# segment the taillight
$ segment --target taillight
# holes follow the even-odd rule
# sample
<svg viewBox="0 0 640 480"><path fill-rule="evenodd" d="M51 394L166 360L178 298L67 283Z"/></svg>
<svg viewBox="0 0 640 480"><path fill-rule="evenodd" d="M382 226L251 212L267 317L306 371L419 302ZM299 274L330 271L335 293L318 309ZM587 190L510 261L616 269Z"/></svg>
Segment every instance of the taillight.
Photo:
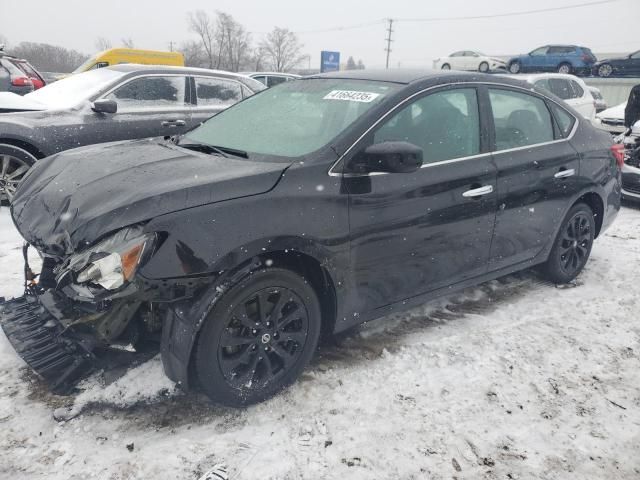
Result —
<svg viewBox="0 0 640 480"><path fill-rule="evenodd" d="M618 166L620 169L624 165L625 149L625 148L623 144L615 144L611 146L611 151L616 160Z"/></svg>
<svg viewBox="0 0 640 480"><path fill-rule="evenodd" d="M32 86L33 84L31 80L28 77L24 76L12 76L11 79L11 84L14 86Z"/></svg>

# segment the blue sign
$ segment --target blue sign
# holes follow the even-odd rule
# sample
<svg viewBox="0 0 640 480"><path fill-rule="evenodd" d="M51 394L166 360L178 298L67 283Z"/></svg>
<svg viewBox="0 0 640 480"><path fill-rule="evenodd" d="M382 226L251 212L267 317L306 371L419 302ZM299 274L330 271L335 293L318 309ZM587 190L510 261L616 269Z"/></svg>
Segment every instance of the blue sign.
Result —
<svg viewBox="0 0 640 480"><path fill-rule="evenodd" d="M338 71L340 66L340 52L321 51L321 73L324 72Z"/></svg>

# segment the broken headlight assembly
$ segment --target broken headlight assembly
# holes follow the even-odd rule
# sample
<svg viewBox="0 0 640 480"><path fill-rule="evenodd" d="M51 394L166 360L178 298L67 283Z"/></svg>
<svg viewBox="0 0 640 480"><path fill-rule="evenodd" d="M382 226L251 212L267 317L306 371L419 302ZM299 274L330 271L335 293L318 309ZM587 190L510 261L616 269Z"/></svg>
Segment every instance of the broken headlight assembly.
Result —
<svg viewBox="0 0 640 480"><path fill-rule="evenodd" d="M154 246L156 238L155 234L144 234L140 226L136 226L123 229L84 251L71 257L68 262L63 268L63 272L58 278L59 284L63 277L71 272L75 272L75 283L85 285L97 285L107 290L117 290L133 278L141 262Z"/></svg>

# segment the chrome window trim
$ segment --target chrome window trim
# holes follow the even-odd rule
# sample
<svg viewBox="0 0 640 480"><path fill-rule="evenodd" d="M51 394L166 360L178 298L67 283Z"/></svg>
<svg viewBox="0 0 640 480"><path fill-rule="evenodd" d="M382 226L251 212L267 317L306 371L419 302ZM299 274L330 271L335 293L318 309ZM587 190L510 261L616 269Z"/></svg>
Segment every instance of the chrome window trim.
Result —
<svg viewBox="0 0 640 480"><path fill-rule="evenodd" d="M556 101L533 90L510 84L477 82L455 82L446 84L432 86L419 91L406 98L391 108L367 129L333 164L328 171L328 176L343 176L348 178L369 176L388 175L388 172L353 173L343 173L334 171L334 169L351 151L358 143L384 120L395 111L414 98L428 91L440 88L452 86L484 86L488 88L495 87L506 87L524 92L537 98L541 98L547 102L553 102L564 110L573 117L575 121L571 132L567 137L551 141L534 144L508 149L491 151L469 156L423 164L420 168L425 168L474 159L499 153L519 151L567 141L573 137L581 120ZM549 114L553 117L551 110Z"/></svg>

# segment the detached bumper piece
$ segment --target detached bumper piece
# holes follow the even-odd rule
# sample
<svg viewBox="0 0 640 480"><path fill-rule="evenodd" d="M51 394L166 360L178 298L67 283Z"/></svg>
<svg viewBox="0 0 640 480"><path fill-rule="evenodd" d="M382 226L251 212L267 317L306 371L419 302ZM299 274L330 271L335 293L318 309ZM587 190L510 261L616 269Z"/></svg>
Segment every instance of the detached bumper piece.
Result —
<svg viewBox="0 0 640 480"><path fill-rule="evenodd" d="M28 295L7 301L0 301L0 324L10 342L16 351L33 370L45 380L52 392L61 395L70 394L78 380L89 373L94 364L94 355L82 346L80 342L70 336L66 335L62 326L45 308L40 302L36 296Z"/></svg>

